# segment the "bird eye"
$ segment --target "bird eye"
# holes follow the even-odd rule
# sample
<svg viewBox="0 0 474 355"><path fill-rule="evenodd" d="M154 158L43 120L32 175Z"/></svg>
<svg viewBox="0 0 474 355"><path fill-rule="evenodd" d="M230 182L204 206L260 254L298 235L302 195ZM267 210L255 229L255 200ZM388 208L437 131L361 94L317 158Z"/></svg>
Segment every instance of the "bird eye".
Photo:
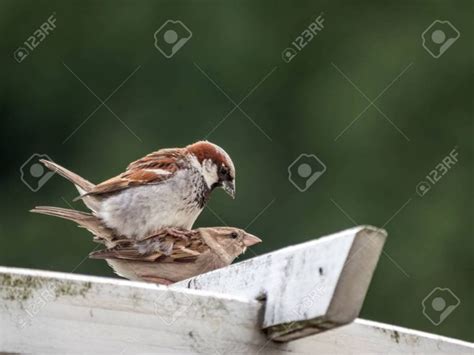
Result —
<svg viewBox="0 0 474 355"><path fill-rule="evenodd" d="M238 233L236 232L232 232L230 235L230 236L232 239L236 239L238 237Z"/></svg>
<svg viewBox="0 0 474 355"><path fill-rule="evenodd" d="M228 170L225 166L221 166L219 172L219 173L221 176L225 176L228 175Z"/></svg>

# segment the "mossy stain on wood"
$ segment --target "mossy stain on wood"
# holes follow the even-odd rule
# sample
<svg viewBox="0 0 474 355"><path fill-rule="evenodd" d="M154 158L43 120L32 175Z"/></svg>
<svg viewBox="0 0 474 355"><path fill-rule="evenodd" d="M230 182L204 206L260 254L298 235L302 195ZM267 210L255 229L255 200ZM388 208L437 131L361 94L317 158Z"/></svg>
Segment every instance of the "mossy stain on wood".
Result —
<svg viewBox="0 0 474 355"><path fill-rule="evenodd" d="M40 280L36 278L30 276L20 277L13 276L9 274L0 274L0 286L3 290L1 294L5 300L14 301L25 301L29 299L32 295L33 291L37 289L43 285Z"/></svg>
<svg viewBox="0 0 474 355"><path fill-rule="evenodd" d="M86 293L89 291L92 286L91 282L85 282L81 284L77 284L70 281L59 281L56 286L54 290L56 298L63 296L80 296L85 297Z"/></svg>
<svg viewBox="0 0 474 355"><path fill-rule="evenodd" d="M0 293L3 299L11 301L15 301L24 302L29 300L33 295L34 291L42 289L45 291L51 292L57 298L63 296L85 296L92 286L91 282L86 282L78 284L71 281L61 280L52 280L36 278L31 276L0 274L0 286L3 290Z"/></svg>

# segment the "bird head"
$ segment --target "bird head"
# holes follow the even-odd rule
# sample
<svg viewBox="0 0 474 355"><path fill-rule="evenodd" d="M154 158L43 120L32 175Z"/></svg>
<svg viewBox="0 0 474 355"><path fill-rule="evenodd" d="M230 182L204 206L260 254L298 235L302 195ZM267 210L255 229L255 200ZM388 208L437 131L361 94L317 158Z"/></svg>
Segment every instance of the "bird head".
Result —
<svg viewBox="0 0 474 355"><path fill-rule="evenodd" d="M229 155L220 147L207 141L200 141L186 147L187 151L194 157L198 168L200 170L208 188L212 190L217 187L223 188L225 192L235 199L235 170L234 165Z"/></svg>
<svg viewBox="0 0 474 355"><path fill-rule="evenodd" d="M224 259L228 259L229 264L238 256L246 251L246 248L261 242L261 239L241 229L232 227L210 227L208 228L199 228L198 230L205 241L213 251L220 255Z"/></svg>

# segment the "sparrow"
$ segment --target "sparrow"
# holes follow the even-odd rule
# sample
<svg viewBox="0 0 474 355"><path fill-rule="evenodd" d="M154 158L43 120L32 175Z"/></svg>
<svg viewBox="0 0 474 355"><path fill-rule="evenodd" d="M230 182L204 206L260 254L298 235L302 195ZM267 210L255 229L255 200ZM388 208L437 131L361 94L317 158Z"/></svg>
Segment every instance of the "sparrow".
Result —
<svg viewBox="0 0 474 355"><path fill-rule="evenodd" d="M222 187L233 199L235 195L235 167L229 155L220 147L207 141L200 141L182 148L161 149L131 163L123 173L96 185L52 161L40 160L46 167L74 183L80 194L79 199L102 221L104 226L113 230L118 235L140 240L160 229L171 227L185 229L190 229L210 198L211 192L217 187Z"/></svg>
<svg viewBox="0 0 474 355"><path fill-rule="evenodd" d="M106 227L99 218L90 213L56 207L40 206L30 210L32 212L54 216L73 221L82 227L87 229L95 235L95 241L105 245L106 249L101 250L90 253L89 257L93 259L105 259L117 275L132 280L150 282L167 285L207 272L230 265L236 257L245 252L247 247L260 243L261 239L240 229L232 227L212 227L187 230L176 228L163 228L150 235L138 240L117 235L114 231Z"/></svg>

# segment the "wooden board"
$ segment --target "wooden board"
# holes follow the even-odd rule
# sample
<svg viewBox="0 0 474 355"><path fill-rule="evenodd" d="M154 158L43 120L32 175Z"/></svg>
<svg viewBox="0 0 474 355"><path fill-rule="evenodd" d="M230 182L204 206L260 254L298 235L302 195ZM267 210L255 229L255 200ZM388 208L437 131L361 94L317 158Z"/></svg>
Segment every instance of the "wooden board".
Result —
<svg viewBox="0 0 474 355"><path fill-rule="evenodd" d="M262 326L273 341L288 341L334 328L351 322L358 316L386 238L386 231L370 226L360 226L318 239L289 247L244 261L173 285L177 287L211 291L224 294L236 295L255 300L265 300L265 310Z"/></svg>
<svg viewBox="0 0 474 355"><path fill-rule="evenodd" d="M472 353L474 349L472 344L452 339L368 321L360 320L338 329L286 343L276 343L268 339L259 327L265 306L261 302L202 291L170 289L166 287L143 283L112 279L33 270L0 267L0 352L37 353L116 353L217 354L304 354L327 353L349 354L365 352L380 353L437 353L441 352Z"/></svg>

